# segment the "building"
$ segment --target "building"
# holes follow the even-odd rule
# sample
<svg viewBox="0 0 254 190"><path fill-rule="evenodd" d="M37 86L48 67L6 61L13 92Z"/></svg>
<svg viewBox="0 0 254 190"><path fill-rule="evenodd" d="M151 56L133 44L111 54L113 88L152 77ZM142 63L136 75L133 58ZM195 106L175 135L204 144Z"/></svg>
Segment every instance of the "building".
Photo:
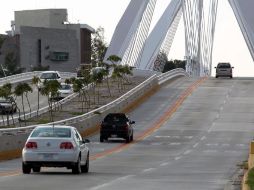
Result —
<svg viewBox="0 0 254 190"><path fill-rule="evenodd" d="M75 72L78 67L82 64L91 64L91 35L94 31L94 29L88 25L84 24L72 24L68 22L67 13L67 9L40 9L38 10L31 10L15 11L15 20L12 24L12 32L9 32L17 39L18 57L20 67L25 68L25 71L29 71L36 70L43 67L49 67L50 70L54 70L71 72Z"/></svg>

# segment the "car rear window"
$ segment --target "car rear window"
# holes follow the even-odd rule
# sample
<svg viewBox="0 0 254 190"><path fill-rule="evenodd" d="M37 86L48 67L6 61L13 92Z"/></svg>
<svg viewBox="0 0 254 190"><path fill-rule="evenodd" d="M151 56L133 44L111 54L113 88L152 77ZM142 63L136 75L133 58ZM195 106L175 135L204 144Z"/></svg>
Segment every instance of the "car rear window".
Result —
<svg viewBox="0 0 254 190"><path fill-rule="evenodd" d="M227 63L222 63L224 64L218 64L218 66L216 67L221 68L231 68L231 65Z"/></svg>
<svg viewBox="0 0 254 190"><path fill-rule="evenodd" d="M70 138L71 136L71 130L67 128L60 128L49 127L45 128L41 128L35 129L31 135L31 137L51 137L62 138L62 137L66 138Z"/></svg>
<svg viewBox="0 0 254 190"><path fill-rule="evenodd" d="M110 123L114 122L112 123L123 123L128 121L128 118L123 114L110 114L106 116L104 120L104 122Z"/></svg>
<svg viewBox="0 0 254 190"><path fill-rule="evenodd" d="M57 79L58 77L59 76L55 73L42 73L41 77L39 78L44 79Z"/></svg>

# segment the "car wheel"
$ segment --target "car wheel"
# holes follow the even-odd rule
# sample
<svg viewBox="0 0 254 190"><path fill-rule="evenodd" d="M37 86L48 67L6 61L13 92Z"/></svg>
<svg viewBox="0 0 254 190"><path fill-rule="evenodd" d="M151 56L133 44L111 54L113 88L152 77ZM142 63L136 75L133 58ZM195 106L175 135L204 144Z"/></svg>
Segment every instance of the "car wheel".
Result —
<svg viewBox="0 0 254 190"><path fill-rule="evenodd" d="M31 167L30 167L27 165L23 163L22 164L22 168L23 174L30 174L31 172Z"/></svg>
<svg viewBox="0 0 254 190"><path fill-rule="evenodd" d="M216 78L218 78L217 74L215 77Z"/></svg>
<svg viewBox="0 0 254 190"><path fill-rule="evenodd" d="M42 167L33 167L33 172L40 172L41 168Z"/></svg>
<svg viewBox="0 0 254 190"><path fill-rule="evenodd" d="M129 136L127 136L126 139L126 143L129 143L131 141L131 137Z"/></svg>
<svg viewBox="0 0 254 190"><path fill-rule="evenodd" d="M102 136L100 136L100 142L104 142L104 137Z"/></svg>
<svg viewBox="0 0 254 190"><path fill-rule="evenodd" d="M133 133L131 136L131 140L132 142L134 138L133 137Z"/></svg>
<svg viewBox="0 0 254 190"><path fill-rule="evenodd" d="M86 163L83 167L82 165L81 168L82 173L88 173L89 169L89 154L88 152Z"/></svg>
<svg viewBox="0 0 254 190"><path fill-rule="evenodd" d="M80 174L81 172L81 168L80 157L79 155L78 160L75 164L72 169L72 173L75 174Z"/></svg>

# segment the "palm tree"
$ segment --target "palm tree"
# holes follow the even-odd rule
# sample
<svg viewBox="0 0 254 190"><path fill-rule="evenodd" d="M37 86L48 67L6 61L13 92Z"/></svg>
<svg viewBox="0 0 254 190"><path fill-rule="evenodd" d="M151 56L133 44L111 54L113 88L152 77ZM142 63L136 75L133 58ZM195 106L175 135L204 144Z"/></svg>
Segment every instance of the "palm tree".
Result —
<svg viewBox="0 0 254 190"><path fill-rule="evenodd" d="M39 84L41 81L39 77L35 76L32 78L32 84L36 86L37 90L37 106L38 104L37 109L37 116L38 118L39 106L39 95L40 97L39 88Z"/></svg>
<svg viewBox="0 0 254 190"><path fill-rule="evenodd" d="M115 55L110 55L107 59L107 61L109 61L114 65L118 62L122 60L119 56Z"/></svg>
<svg viewBox="0 0 254 190"><path fill-rule="evenodd" d="M48 100L48 103L50 111L51 122L55 121L53 119L53 112L52 99L56 97L57 97L58 93L59 88L60 90L61 84L56 80L48 80L50 81L45 81L44 84L43 88L41 90L41 94L47 96Z"/></svg>
<svg viewBox="0 0 254 190"><path fill-rule="evenodd" d="M111 66L109 64L103 63L104 69L102 70L103 74L103 76L107 77L106 78L107 86L109 92L109 96L111 96L111 93L109 84L109 80L110 68Z"/></svg>
<svg viewBox="0 0 254 190"><path fill-rule="evenodd" d="M30 104L28 97L28 92L32 93L33 91L31 87L28 83L23 83L23 87L24 91L27 101L28 105L29 105L30 113L30 118L31 116L31 110L32 112Z"/></svg>
<svg viewBox="0 0 254 190"><path fill-rule="evenodd" d="M23 116L25 122L25 126L26 124L25 112L24 103L24 95L25 89L23 83L19 83L15 88L14 90L14 94L17 96L21 96L22 101L23 115Z"/></svg>
<svg viewBox="0 0 254 190"><path fill-rule="evenodd" d="M94 97L95 97L96 91L96 86L100 87L99 86L99 84L102 83L103 79L103 72L104 71L100 70L96 72L93 72L92 74L92 78L95 84L94 87ZM99 91L99 87L98 89L97 93L98 92L97 99L98 105L99 103L99 94L100 96ZM95 101L95 100L94 98L94 103Z"/></svg>

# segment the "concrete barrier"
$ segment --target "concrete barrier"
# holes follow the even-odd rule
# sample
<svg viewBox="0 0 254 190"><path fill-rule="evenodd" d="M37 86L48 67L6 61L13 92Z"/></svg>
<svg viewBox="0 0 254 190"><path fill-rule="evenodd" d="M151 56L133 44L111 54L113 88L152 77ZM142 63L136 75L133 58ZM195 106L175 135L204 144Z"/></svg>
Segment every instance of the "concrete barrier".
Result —
<svg viewBox="0 0 254 190"><path fill-rule="evenodd" d="M104 117L109 113L116 112L126 112L131 110L144 101L150 96L157 91L160 85L169 80L175 77L183 76L185 71L177 69L177 70L162 74L158 76L156 74L152 76L145 81L128 92L122 96L110 103L92 111L83 115L70 118L52 123L48 124L55 124L68 125L75 126L80 132L84 136L89 136L99 131L99 125ZM33 129L37 125L17 128L4 129L0 129L0 136L1 140L0 149L0 160L4 160L20 156L21 151L28 136Z"/></svg>

